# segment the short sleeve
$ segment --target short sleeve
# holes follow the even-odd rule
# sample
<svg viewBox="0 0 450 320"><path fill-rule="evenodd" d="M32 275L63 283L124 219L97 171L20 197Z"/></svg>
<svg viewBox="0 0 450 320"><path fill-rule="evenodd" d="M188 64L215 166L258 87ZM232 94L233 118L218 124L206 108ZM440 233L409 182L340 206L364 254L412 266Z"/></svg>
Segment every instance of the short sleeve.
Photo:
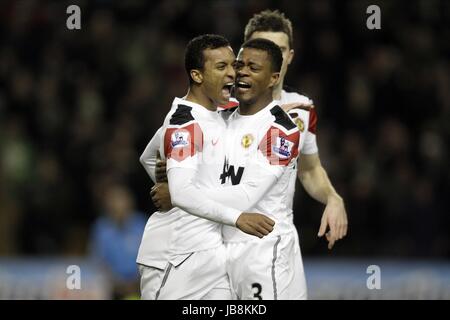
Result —
<svg viewBox="0 0 450 320"><path fill-rule="evenodd" d="M302 147L301 152L303 154L314 154L318 152L318 147L316 139L317 125L317 114L315 108L311 108L309 114L308 130L307 130L304 143Z"/></svg>
<svg viewBox="0 0 450 320"><path fill-rule="evenodd" d="M315 108L305 107L306 108L293 109L288 112L294 122L297 126L304 137L304 141L301 147L300 154L314 154L318 152L318 148L316 139L317 123L317 114ZM308 128L305 131L305 125Z"/></svg>

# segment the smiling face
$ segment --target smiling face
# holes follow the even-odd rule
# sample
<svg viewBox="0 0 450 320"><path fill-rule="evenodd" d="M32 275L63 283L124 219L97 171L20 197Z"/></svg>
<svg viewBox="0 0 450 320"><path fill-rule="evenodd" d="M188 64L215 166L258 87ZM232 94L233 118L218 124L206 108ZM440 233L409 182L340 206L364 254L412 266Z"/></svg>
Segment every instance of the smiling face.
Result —
<svg viewBox="0 0 450 320"><path fill-rule="evenodd" d="M250 105L256 104L260 101L269 99L271 102L272 91L273 87L276 83L279 77L279 72L273 72L270 58L267 52L263 50L251 48L242 48L239 53L236 61L234 65L236 70L235 92L236 98L241 104Z"/></svg>
<svg viewBox="0 0 450 320"><path fill-rule="evenodd" d="M235 71L233 67L233 64L235 60L235 55L231 47L222 47L214 49L207 49L203 51L205 61L204 66L199 75L202 80L202 93L206 96L216 105L223 105L227 104L231 96L230 91L234 83L235 77Z"/></svg>
<svg viewBox="0 0 450 320"><path fill-rule="evenodd" d="M259 38L270 40L279 46L281 50L283 58L283 62L280 75L281 81L285 77L287 70L288 66L292 61L294 54L294 50L290 47L289 42L289 38L287 34L283 32L263 31L257 31L251 34L250 39L254 39Z"/></svg>

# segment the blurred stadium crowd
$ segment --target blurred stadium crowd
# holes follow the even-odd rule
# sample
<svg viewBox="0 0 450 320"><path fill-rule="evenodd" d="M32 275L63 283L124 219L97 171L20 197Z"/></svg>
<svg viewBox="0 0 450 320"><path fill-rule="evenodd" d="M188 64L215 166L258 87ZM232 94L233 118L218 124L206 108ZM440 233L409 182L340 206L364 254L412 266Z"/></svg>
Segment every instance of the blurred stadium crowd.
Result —
<svg viewBox="0 0 450 320"><path fill-rule="evenodd" d="M18 1L0 1L0 256L34 255L88 255L95 244L95 230L108 213L111 220L121 224L129 215L121 216L120 211L141 215L143 223L154 209L149 196L151 182L139 162L139 155L162 122L174 96L182 97L186 92L187 82L183 64L184 47L189 39L203 33L217 33L226 36L237 51L242 41L244 26L254 13L269 8L282 10L293 21L296 56L285 80L289 86L313 99L319 116L318 135L321 158L337 190L345 199L350 225L348 237L337 245L332 254L346 256L382 256L450 258L450 248L448 204L450 174L448 146L450 123L450 4L447 0L405 1L375 1L382 9L382 30L370 31L366 27L368 1L345 1L320 0L310 1L143 1ZM295 203L295 221L299 229L303 255L328 255L325 242L316 237L323 207L308 197L299 185ZM66 6L77 3L81 9L81 30L66 29ZM117 191L123 196L124 202L117 201ZM113 215L114 198L119 214Z"/></svg>

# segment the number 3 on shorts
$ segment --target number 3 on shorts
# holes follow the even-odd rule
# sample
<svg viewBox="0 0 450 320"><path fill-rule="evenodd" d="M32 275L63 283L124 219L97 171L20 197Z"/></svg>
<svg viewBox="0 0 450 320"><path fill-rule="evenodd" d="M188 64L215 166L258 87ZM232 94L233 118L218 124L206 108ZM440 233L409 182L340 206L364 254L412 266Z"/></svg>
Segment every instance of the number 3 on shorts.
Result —
<svg viewBox="0 0 450 320"><path fill-rule="evenodd" d="M253 283L252 285L252 289L254 294L254 298L259 299L257 300L262 300L262 297L260 296L262 289L262 288L261 284L257 283Z"/></svg>

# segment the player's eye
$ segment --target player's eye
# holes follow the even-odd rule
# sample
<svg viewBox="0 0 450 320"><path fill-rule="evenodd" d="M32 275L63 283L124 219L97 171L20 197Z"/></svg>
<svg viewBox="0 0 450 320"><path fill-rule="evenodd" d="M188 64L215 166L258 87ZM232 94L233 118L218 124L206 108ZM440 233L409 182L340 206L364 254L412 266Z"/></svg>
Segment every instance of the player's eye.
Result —
<svg viewBox="0 0 450 320"><path fill-rule="evenodd" d="M238 70L242 68L243 64L244 63L236 61L232 63L233 68Z"/></svg>

